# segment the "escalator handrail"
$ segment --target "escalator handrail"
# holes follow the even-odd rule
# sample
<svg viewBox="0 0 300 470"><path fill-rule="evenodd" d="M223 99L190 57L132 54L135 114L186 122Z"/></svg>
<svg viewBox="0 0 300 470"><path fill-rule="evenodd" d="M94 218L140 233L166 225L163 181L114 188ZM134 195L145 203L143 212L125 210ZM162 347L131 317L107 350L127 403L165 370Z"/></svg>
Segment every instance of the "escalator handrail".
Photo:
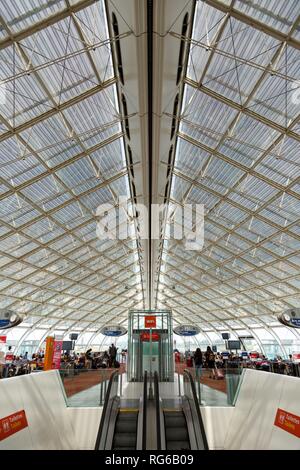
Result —
<svg viewBox="0 0 300 470"><path fill-rule="evenodd" d="M193 378L190 372L186 369L184 370L184 374L187 377L190 384L191 389L192 393L193 401L195 405L197 416L197 418L199 422L204 448L205 450L209 450L206 434L203 422L199 404L196 391L195 383Z"/></svg>
<svg viewBox="0 0 300 470"><path fill-rule="evenodd" d="M111 374L106 394L102 413L99 427L95 446L95 450L99 450L100 441L101 439L102 433L104 429L104 426L106 415L108 408L109 402L112 397L110 397L111 390L113 382L114 382L115 376L119 374L119 373L118 369Z"/></svg>
<svg viewBox="0 0 300 470"><path fill-rule="evenodd" d="M157 430L156 428L157 434L157 450L161 450L162 447L161 442L161 423L160 410L159 389L159 380L157 371L155 371L154 374L154 393L155 397L156 417L156 424Z"/></svg>
<svg viewBox="0 0 300 470"><path fill-rule="evenodd" d="M143 413L142 438L142 450L146 450L147 434L147 386L147 371L145 371L144 374L144 380L143 399Z"/></svg>

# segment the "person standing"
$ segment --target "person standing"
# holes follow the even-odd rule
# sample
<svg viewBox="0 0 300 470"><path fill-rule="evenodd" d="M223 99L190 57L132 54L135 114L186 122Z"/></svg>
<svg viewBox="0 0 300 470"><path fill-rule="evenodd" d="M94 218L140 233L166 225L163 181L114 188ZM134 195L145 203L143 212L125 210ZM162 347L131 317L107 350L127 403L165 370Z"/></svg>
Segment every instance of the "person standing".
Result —
<svg viewBox="0 0 300 470"><path fill-rule="evenodd" d="M201 377L202 368L203 364L203 358L202 353L200 348L197 348L194 354L194 363L196 371L196 375L200 377Z"/></svg>
<svg viewBox="0 0 300 470"><path fill-rule="evenodd" d="M113 343L112 343L109 349L110 365L110 367L114 367L115 361L116 361L117 349Z"/></svg>

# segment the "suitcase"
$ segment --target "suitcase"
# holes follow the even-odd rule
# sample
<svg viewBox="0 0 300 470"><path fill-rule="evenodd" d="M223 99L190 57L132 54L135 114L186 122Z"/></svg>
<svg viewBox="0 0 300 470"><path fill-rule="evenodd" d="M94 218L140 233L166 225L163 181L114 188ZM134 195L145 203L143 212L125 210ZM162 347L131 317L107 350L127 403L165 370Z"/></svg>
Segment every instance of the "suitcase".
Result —
<svg viewBox="0 0 300 470"><path fill-rule="evenodd" d="M216 368L215 370L216 374L216 378L219 379L217 380L224 379L224 375L221 369Z"/></svg>
<svg viewBox="0 0 300 470"><path fill-rule="evenodd" d="M193 362L192 358L187 358L186 363L187 367L193 367Z"/></svg>

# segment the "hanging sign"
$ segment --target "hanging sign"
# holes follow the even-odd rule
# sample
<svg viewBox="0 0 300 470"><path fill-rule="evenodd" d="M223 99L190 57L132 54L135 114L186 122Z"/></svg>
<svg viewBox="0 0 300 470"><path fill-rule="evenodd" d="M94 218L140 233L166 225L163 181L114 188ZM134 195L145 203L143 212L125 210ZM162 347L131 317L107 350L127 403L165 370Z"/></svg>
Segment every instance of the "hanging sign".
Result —
<svg viewBox="0 0 300 470"><path fill-rule="evenodd" d="M156 316L152 315L149 315L145 316L145 328L156 328Z"/></svg>
<svg viewBox="0 0 300 470"><path fill-rule="evenodd" d="M127 329L119 325L110 325L103 327L100 331L100 333L106 336L117 337L124 335L127 333Z"/></svg>
<svg viewBox="0 0 300 470"><path fill-rule="evenodd" d="M28 424L25 412L26 411L22 410L0 419L0 441L1 441L18 432L27 427L28 427Z"/></svg>
<svg viewBox="0 0 300 470"><path fill-rule="evenodd" d="M287 310L278 316L278 320L283 324L286 326L294 328L300 328L300 308L293 308Z"/></svg>
<svg viewBox="0 0 300 470"><path fill-rule="evenodd" d="M200 329L197 326L193 325L179 325L173 329L174 333L181 336L194 336L200 333Z"/></svg>
<svg viewBox="0 0 300 470"><path fill-rule="evenodd" d="M2 309L0 309L0 329L6 329L11 328L18 325L23 321L24 317L24 315L14 312L10 310Z"/></svg>

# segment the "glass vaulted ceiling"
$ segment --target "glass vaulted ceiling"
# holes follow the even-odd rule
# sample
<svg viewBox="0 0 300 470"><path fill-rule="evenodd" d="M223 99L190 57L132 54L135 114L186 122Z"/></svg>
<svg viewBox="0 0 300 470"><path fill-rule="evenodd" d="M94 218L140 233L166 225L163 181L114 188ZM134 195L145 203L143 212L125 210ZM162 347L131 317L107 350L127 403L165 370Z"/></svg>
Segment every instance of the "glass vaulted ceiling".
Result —
<svg viewBox="0 0 300 470"><path fill-rule="evenodd" d="M205 205L205 242L201 252L186 251L182 243L176 240L165 241L161 253L161 270L157 276L157 306L168 305L179 322L194 322L201 327L202 332L268 329L276 340L277 313L292 307L300 307L300 232L299 225L300 203L300 99L300 25L299 21L300 5L298 1L259 0L251 2L245 0L205 1L197 0L186 73L180 88L181 106L178 120L175 157L173 166L170 199L179 205L186 203L200 203ZM299 340L299 334L296 330L292 332Z"/></svg>
<svg viewBox="0 0 300 470"><path fill-rule="evenodd" d="M143 285L136 239L100 241L96 235L96 210L99 205L105 203L115 204L119 193L131 198L131 192L123 140L123 128L118 102L117 81L114 70L104 1L78 1L68 0L49 2L38 0L14 2L1 0L0 41L1 54L0 67L1 88L0 119L0 220L0 307L17 311L28 315L22 326L43 331L65 330L95 332L107 321L125 321L129 307L143 306ZM26 340L26 332L19 337Z"/></svg>
<svg viewBox="0 0 300 470"><path fill-rule="evenodd" d="M28 315L22 327L14 329L8 334L19 345L27 339L39 341L50 332L79 332L82 344L92 344L104 322L125 322L128 308L143 308L144 286L137 242L128 240L101 242L96 236L96 208L103 202L114 203L119 194L132 195L123 140L123 124L118 103L118 82L113 65L104 0L14 1L0 0L0 78L1 82L0 123L0 200L0 308L8 308ZM179 203L196 202L205 204L205 243L201 253L187 252L179 241L165 240L156 284L157 306L172 307L177 322L194 322L202 328L202 341L215 342L222 330L245 334L252 332L260 346L268 330L274 340L282 344L287 334L299 341L299 333L279 327L276 314L287 308L299 306L300 273L299 184L300 107L298 90L300 50L299 2L282 0L197 0L186 74L179 87L181 99L170 199Z"/></svg>

